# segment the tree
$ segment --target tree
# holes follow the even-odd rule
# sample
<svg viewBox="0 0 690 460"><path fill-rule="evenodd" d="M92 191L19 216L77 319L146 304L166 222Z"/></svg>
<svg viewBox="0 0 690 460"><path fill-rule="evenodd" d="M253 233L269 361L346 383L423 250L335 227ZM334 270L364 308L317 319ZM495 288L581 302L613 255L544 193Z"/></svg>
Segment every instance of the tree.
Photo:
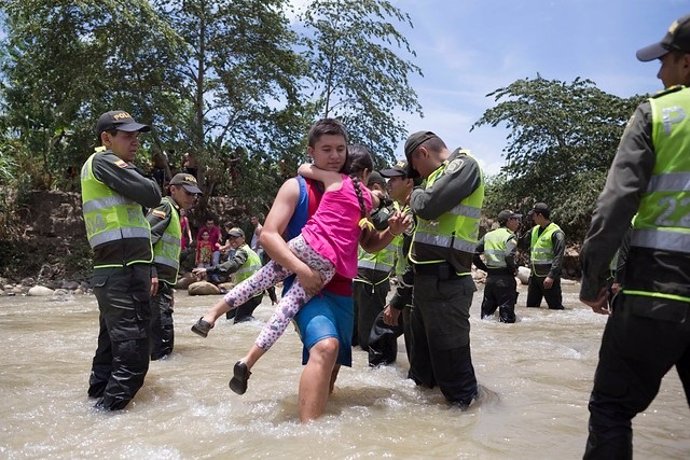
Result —
<svg viewBox="0 0 690 460"><path fill-rule="evenodd" d="M485 112L472 128L483 125L497 126L503 122L510 131L505 151L506 163L490 191L509 201L495 204L496 208L488 211L493 214L510 205L525 210L538 201L547 202L552 208L554 217L564 228L569 238L576 241L581 240L587 228L596 199L603 187L607 171L615 153L626 122L643 96L620 98L599 90L592 81L578 78L571 83L543 79L539 75L534 79L517 80L505 88L500 88L490 93L498 104Z"/></svg>
<svg viewBox="0 0 690 460"><path fill-rule="evenodd" d="M175 34L158 16L146 0L135 0L125 3L115 0L98 0L62 1L32 0L6 3L3 12L6 19L1 68L3 79L2 93L3 115L0 121L0 134L7 140L16 140L20 143L12 152L20 171L32 177L32 187L44 188L76 180L75 172L90 153L95 143L94 123L98 114L116 107L125 109L149 123L155 121L154 112L163 104L159 96L165 84L175 87L175 80L164 78L161 70L177 54L179 42Z"/></svg>
<svg viewBox="0 0 690 460"><path fill-rule="evenodd" d="M251 0L156 0L154 4L158 12L184 38L186 50L179 64L170 71L179 76L181 82L175 94L183 103L184 114L175 121L184 127L184 137L178 140L177 151L187 149L195 153L202 166L207 189L223 191L235 195L241 192L256 193L251 187L243 188L246 182L228 181L227 172L241 160L235 153L241 151L260 163L266 157L277 159L281 152L274 143L275 137L294 138L290 133L301 128L298 79L304 72L304 63L292 48L296 39L283 12L286 0L266 0L259 2ZM294 146L281 146L288 149Z"/></svg>
<svg viewBox="0 0 690 460"><path fill-rule="evenodd" d="M303 40L306 50L304 54L309 63L308 83L318 116L340 118L347 126L352 142L362 143L370 147L384 163L389 163L395 159L393 148L407 132L404 123L397 118L395 112L399 110L411 113L422 113L416 94L409 84L410 74L421 74L419 67L397 55L395 48L402 49L411 55L416 56L406 39L390 20L412 27L411 18L386 0L314 0L307 7L301 18L306 31Z"/></svg>

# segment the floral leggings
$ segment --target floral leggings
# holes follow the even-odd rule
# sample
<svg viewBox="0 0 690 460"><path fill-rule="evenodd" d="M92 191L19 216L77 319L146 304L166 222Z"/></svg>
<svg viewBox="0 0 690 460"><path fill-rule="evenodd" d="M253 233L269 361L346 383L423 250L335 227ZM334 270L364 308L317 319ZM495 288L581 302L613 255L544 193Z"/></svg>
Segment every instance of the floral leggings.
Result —
<svg viewBox="0 0 690 460"><path fill-rule="evenodd" d="M307 303L311 298L304 290L297 277L288 291L280 300L273 315L263 328L255 343L260 348L265 351L269 349L285 331L288 325L303 305ZM271 260L251 277L237 285L224 296L224 301L232 308L241 305L254 296L293 274L282 266ZM335 267L332 263L309 246L300 235L288 241L288 246L294 254L311 268L319 272L324 284L328 283L333 277L335 273Z"/></svg>

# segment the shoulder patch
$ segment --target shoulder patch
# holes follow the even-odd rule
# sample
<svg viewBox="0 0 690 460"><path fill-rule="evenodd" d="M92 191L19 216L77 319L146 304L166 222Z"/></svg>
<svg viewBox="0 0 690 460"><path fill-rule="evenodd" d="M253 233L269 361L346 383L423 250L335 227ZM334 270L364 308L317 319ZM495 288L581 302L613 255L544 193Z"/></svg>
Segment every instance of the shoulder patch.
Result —
<svg viewBox="0 0 690 460"><path fill-rule="evenodd" d="M129 165L124 160L120 159L119 159L115 161L115 164L121 168L125 168Z"/></svg>
<svg viewBox="0 0 690 460"><path fill-rule="evenodd" d="M162 210L156 209L152 211L152 215L153 215L160 218L165 218L166 216L166 212Z"/></svg>
<svg viewBox="0 0 690 460"><path fill-rule="evenodd" d="M465 161L464 159L460 158L456 158L451 161L448 165L446 169L447 173L453 173L460 169L463 165Z"/></svg>
<svg viewBox="0 0 690 460"><path fill-rule="evenodd" d="M676 92L681 90L685 87L681 85L674 85L670 87L663 90L659 91L652 96L652 98L657 98L662 97L668 94Z"/></svg>

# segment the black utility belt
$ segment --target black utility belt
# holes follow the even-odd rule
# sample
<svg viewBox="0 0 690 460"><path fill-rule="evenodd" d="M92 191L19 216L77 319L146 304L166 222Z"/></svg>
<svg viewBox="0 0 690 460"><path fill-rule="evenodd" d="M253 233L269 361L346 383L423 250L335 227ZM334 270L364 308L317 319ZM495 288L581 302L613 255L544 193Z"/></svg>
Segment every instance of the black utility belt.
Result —
<svg viewBox="0 0 690 460"><path fill-rule="evenodd" d="M456 273L455 269L448 263L434 263L432 264L413 264L413 270L416 275L420 275L433 276L437 277L441 280L458 279L462 277Z"/></svg>

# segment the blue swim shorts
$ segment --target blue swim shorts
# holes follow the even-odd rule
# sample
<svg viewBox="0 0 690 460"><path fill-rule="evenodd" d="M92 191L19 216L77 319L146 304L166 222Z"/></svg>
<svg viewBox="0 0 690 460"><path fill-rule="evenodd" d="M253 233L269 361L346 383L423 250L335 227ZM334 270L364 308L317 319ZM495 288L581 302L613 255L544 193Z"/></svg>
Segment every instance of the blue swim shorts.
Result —
<svg viewBox="0 0 690 460"><path fill-rule="evenodd" d="M307 304L303 306L294 318L304 346L303 353L303 364L307 363L309 355L309 349L324 338L334 337L339 339L339 351L337 363L349 367L352 363L351 343L354 324L354 310L352 297L333 294L323 290L322 293L311 299Z"/></svg>

